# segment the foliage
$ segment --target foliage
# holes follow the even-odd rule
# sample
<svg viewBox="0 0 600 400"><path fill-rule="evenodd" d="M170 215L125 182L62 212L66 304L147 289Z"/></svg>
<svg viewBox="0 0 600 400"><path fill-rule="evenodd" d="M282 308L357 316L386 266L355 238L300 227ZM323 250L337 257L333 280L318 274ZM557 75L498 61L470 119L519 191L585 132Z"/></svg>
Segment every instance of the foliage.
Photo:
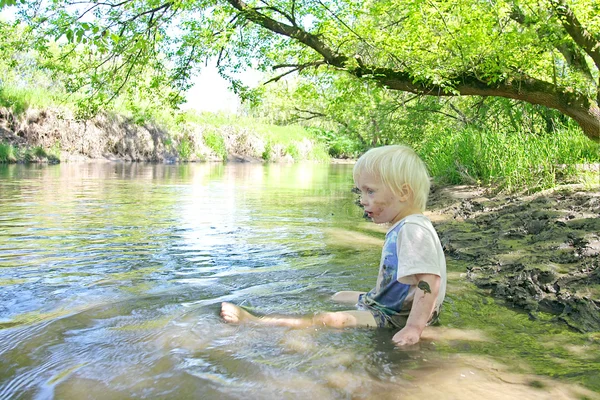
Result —
<svg viewBox="0 0 600 400"><path fill-rule="evenodd" d="M265 145L265 149L262 154L261 157L264 161L268 161L267 162L271 160L272 146L270 141L267 141Z"/></svg>
<svg viewBox="0 0 600 400"><path fill-rule="evenodd" d="M393 134L397 129L397 120L400 101L406 95L392 92L367 81L358 81L344 74L334 73L327 75L312 75L301 79L285 81L267 89L259 101L249 108L249 112L258 117L262 117L275 124L291 124L298 123L306 126L319 128L321 136L329 142L334 141L336 148L349 147L349 140L360 144L364 147L386 144L390 141ZM343 137L342 141L332 137L330 132L337 132L336 136Z"/></svg>
<svg viewBox="0 0 600 400"><path fill-rule="evenodd" d="M135 97L142 94L178 106L195 70L212 57L217 59L221 73L231 80L233 89L246 99L256 99L234 77L236 73L250 66L277 71L274 81L295 72L310 75L314 70L328 76L340 70L367 86L373 83L399 91L435 96L496 96L545 105L573 118L589 138L600 138L598 69L600 65L600 15L597 3L568 0L502 0L491 2L472 0L443 1L439 0L384 0L360 2L338 0L329 2L266 0L215 0L158 2L146 0L126 0L120 3L90 2L24 2L19 4L20 18L27 23L25 30L31 44L44 58L49 69L65 78L65 91L86 95L81 112L92 113L122 93Z"/></svg>
<svg viewBox="0 0 600 400"><path fill-rule="evenodd" d="M554 163L560 163L560 154L571 154L589 145L574 144L581 130L592 139L600 134L599 86L600 46L600 14L596 3L568 0L506 0L483 2L476 0L441 1L391 0L356 2L337 0L329 2L264 0L260 1L217 0L158 2L126 0L119 3L82 2L66 7L63 1L19 4L21 24L2 24L0 47L2 72L29 82L43 82L72 97L83 117L108 104L120 104L140 123L147 123L166 110L165 103L177 107L194 71L214 56L222 74L231 80L233 88L247 101L249 112L270 124L242 118L224 123L233 126L249 123L248 129L261 133L267 148L262 155L269 159L276 148L301 151L294 130L324 140L330 154L350 158L373 146L401 142L410 144L423 154L428 148L439 152L440 168L451 180L500 181L510 188L527 180L514 176L528 171L539 180L538 168L549 177L555 176ZM249 91L232 77L249 66L264 70L272 69L275 88ZM517 148L516 154L539 154L540 166L536 167L515 156L512 169L495 167L497 154L506 155L501 147ZM165 116L174 130L183 122L206 117ZM34 73L23 66L32 64L44 66ZM598 160L585 155L572 162ZM458 152L460 145L474 153ZM215 127L215 121L200 123Z"/></svg>
<svg viewBox="0 0 600 400"><path fill-rule="evenodd" d="M42 146L34 146L31 151L31 154L36 157L39 158L44 158L48 156Z"/></svg>
<svg viewBox="0 0 600 400"><path fill-rule="evenodd" d="M572 180L576 164L600 162L600 147L583 136L577 126L563 115L547 108L507 99L478 97L444 99L411 95L390 91L377 86L358 83L343 75L330 74L326 77L316 76L283 80L263 93L263 102L255 105L248 111L281 124L296 122L313 129L327 145L330 155L337 157L355 157L373 146L397 143L408 144L417 150L428 163L434 176L447 183L475 183L499 186L507 190L516 190L528 186L532 189L549 187L560 181Z"/></svg>
<svg viewBox="0 0 600 400"><path fill-rule="evenodd" d="M12 23L0 22L0 71L3 77L0 84L4 92L2 96L5 106L10 106L18 114L30 107L43 107L60 104L73 110L80 119L88 119L100 110L116 110L124 114L129 114L139 125L151 121L155 115L164 113L165 109L173 109L168 105L175 105L181 102L181 94L174 94L173 89L160 79L162 67L155 69L156 65L146 64L140 66L130 70L129 84L123 86L118 71L105 72L104 80L97 80L96 72L103 70L103 66L92 67L92 63L108 64L109 60L99 60L92 50L82 41L76 45L60 40L45 40L40 30L18 22ZM114 90L113 84L119 84L118 90ZM52 28L60 31L60 26Z"/></svg>
<svg viewBox="0 0 600 400"><path fill-rule="evenodd" d="M56 141L46 153L48 158L51 162L58 162L60 161L61 153L61 145L60 141Z"/></svg>
<svg viewBox="0 0 600 400"><path fill-rule="evenodd" d="M300 158L299 150L295 144L291 143L286 147L284 151L285 153L286 154L292 157L292 159L297 160L301 159Z"/></svg>
<svg viewBox="0 0 600 400"><path fill-rule="evenodd" d="M332 158L343 159L357 158L365 149L359 142L350 138L349 136L329 130L313 128L313 131L316 132L316 136L324 143L327 149L327 152Z"/></svg>
<svg viewBox="0 0 600 400"><path fill-rule="evenodd" d="M0 142L0 163L16 162L16 151L15 147L9 144L4 143Z"/></svg>
<svg viewBox="0 0 600 400"><path fill-rule="evenodd" d="M36 146L29 148L20 149L10 144L0 142L0 163L8 163L23 162L27 163L36 162L47 162L52 164L60 162L60 147L55 144L52 148L47 151L42 146Z"/></svg>
<svg viewBox="0 0 600 400"><path fill-rule="evenodd" d="M227 151L223 137L217 133L209 131L203 133L203 137L204 143L215 153L223 160L227 160Z"/></svg>
<svg viewBox="0 0 600 400"><path fill-rule="evenodd" d="M15 116L23 115L28 108L43 108L51 106L60 101L58 99L46 90L38 87L19 87L4 83L0 85L0 106L11 109Z"/></svg>
<svg viewBox="0 0 600 400"><path fill-rule="evenodd" d="M190 158L193 152L192 147L192 145L188 136L184 135L177 146L177 151L180 159L184 161L188 161Z"/></svg>

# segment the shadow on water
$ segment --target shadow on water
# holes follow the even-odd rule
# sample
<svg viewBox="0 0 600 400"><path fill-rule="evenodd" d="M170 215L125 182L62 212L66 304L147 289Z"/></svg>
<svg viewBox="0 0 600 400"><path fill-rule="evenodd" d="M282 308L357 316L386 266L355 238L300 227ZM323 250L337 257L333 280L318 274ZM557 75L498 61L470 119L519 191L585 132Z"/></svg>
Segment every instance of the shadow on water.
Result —
<svg viewBox="0 0 600 400"><path fill-rule="evenodd" d="M115 399L131 398L226 399L318 398L329 399L361 398L406 399L426 398L547 399L598 398L592 377L598 372L598 345L586 336L534 320L499 305L464 280L464 267L450 262L449 294L441 326L427 328L420 345L404 350L393 347L389 330L311 328L298 330L250 325L236 326L223 323L218 314L221 301L231 301L263 314L306 314L343 308L328 299L338 290L368 290L375 280L383 230L360 220L360 211L353 204L349 166L185 165L95 164L59 166L43 169L12 166L10 174L0 168L0 322L0 398Z"/></svg>

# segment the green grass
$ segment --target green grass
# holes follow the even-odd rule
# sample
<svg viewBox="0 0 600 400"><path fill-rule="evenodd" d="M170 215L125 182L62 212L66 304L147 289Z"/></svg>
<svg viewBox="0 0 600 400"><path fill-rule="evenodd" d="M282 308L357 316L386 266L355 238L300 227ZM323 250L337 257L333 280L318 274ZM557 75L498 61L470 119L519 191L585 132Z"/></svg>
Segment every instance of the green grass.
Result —
<svg viewBox="0 0 600 400"><path fill-rule="evenodd" d="M215 132L208 131L203 134L204 143L215 153L223 160L227 160L227 150L225 144L224 138L220 134Z"/></svg>
<svg viewBox="0 0 600 400"><path fill-rule="evenodd" d="M68 105L69 101L66 96L52 92L42 87L21 87L4 83L0 88L0 106L8 108L17 116L24 114L30 108L34 108L41 109L59 105L64 106Z"/></svg>
<svg viewBox="0 0 600 400"><path fill-rule="evenodd" d="M205 144L216 153L220 155L224 154L225 145L212 135L217 134L222 137L224 127L228 127L238 131L247 130L257 135L265 143L265 149L261 155L264 161L271 161L272 156L271 152L277 146L284 148L284 154L290 155L294 160L299 161L306 159L321 162L326 162L330 160L325 144L313 131L298 125L281 126L265 123L256 118L232 115L221 113L201 113L187 112L183 117L187 122L203 126L211 133L204 135ZM312 142L313 146L308 155L300 155L299 144L307 138Z"/></svg>
<svg viewBox="0 0 600 400"><path fill-rule="evenodd" d="M60 162L60 147L56 143L52 148L47 151L41 146L36 146L29 148L18 148L10 144L4 143L0 143L0 163L8 163L23 162L27 163L43 161L53 164Z"/></svg>
<svg viewBox="0 0 600 400"><path fill-rule="evenodd" d="M583 173L575 166L579 164L600 163L600 144L593 142L583 135L577 127L566 127L551 134L537 135L526 132L509 133L479 130L471 128L459 130L433 126L430 133L411 144L428 164L431 174L444 183L457 184L468 183L494 186L510 192L526 188L533 191L552 187L559 183L570 182L580 182L589 185L597 184L597 174ZM115 103L115 111L129 116L138 124L151 123L164 127L170 135L164 142L178 143L175 148L181 160L189 160L195 150L189 137L177 140L186 125L195 125L203 127L205 144L224 161L228 157L225 142L226 132L250 132L264 142L265 149L260 155L266 161L272 161L274 148L283 149L283 153L298 161L305 159L328 162L331 157L355 157L359 155L361 146L354 140L331 132L327 133L297 125L281 126L265 123L256 118L226 114L198 113L191 111L176 113L164 107L160 108L146 104L133 105L124 101ZM42 88L23 88L13 85L3 84L0 88L0 105L9 108L17 116L23 114L29 107L41 109L58 105L72 109L76 108L76 99ZM0 144L0 162L31 161L46 158L56 160L60 157L60 146L47 150L36 148L21 151L8 144ZM314 146L307 156L301 143L308 138Z"/></svg>
<svg viewBox="0 0 600 400"><path fill-rule="evenodd" d="M0 143L0 163L5 163L14 162L17 160L16 155L17 151L15 147L9 144L4 143Z"/></svg>
<svg viewBox="0 0 600 400"><path fill-rule="evenodd" d="M190 137L184 135L183 139L178 140L189 125L202 126L207 133L203 139L206 145L222 159L226 160L228 155L225 143L226 131L250 132L264 142L267 148L262 155L265 160L270 160L269 150L277 146L283 148L284 152L298 161L304 158L321 162L329 162L329 157L321 139L312 132L300 126L280 126L264 123L255 118L219 113L198 113L194 111L176 112L166 107L157 107L156 104L145 103L133 104L130 100L117 99L110 111L131 118L132 122L139 125L150 124L157 125L169 132L164 144L176 143L174 148L181 160L190 160L196 150ZM58 91L54 92L41 86L33 88L4 83L0 88L0 105L10 109L16 119L23 115L29 108L42 109L59 106L69 110L78 115L77 101L82 99ZM11 162L20 161L31 162L37 159L47 158L55 163L60 157L60 144L58 147L50 149L42 154L43 149L26 149L20 150L3 146L0 162ZM308 155L300 154L299 144L307 138L313 143L313 148ZM197 154L198 159L203 159L202 155Z"/></svg>
<svg viewBox="0 0 600 400"><path fill-rule="evenodd" d="M180 141L178 145L177 146L177 151L179 156L181 160L185 161L189 160L193 152L192 145L189 138L185 135Z"/></svg>
<svg viewBox="0 0 600 400"><path fill-rule="evenodd" d="M576 164L600 163L600 145L588 139L576 129L565 129L554 133L540 136L523 132L512 134L467 129L457 132L440 132L425 139L418 151L429 166L431 174L442 181L453 184L470 183L485 185L493 185L508 191L512 191L527 188L533 191L552 187L561 182L574 182L579 180Z"/></svg>

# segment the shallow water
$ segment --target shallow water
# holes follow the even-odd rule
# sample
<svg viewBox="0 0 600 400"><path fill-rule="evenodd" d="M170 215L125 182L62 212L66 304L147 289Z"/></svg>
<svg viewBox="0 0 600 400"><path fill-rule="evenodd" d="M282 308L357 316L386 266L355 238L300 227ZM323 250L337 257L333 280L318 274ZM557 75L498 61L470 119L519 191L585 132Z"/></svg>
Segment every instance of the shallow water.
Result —
<svg viewBox="0 0 600 400"><path fill-rule="evenodd" d="M204 398L208 399L337 398L497 398L596 398L600 366L598 336L572 333L554 324L529 320L526 315L501 306L464 280L464 264L449 259L449 290L441 325L427 330L420 345L402 351L391 344L392 331L360 329L336 330L323 328L299 330L254 326L234 326L223 323L218 316L220 302L230 301L262 314L311 314L318 311L344 309L328 300L338 290L367 290L375 283L380 247L385 230L363 220L352 193L351 165L296 165L216 164L165 165L105 163L46 166L0 165L0 399L41 399Z"/></svg>

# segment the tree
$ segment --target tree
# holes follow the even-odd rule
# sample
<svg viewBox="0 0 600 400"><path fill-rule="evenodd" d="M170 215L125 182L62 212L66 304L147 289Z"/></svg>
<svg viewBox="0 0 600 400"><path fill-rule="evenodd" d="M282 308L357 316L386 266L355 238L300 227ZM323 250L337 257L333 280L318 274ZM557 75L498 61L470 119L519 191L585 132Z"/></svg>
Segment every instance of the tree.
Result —
<svg viewBox="0 0 600 400"><path fill-rule="evenodd" d="M333 70L343 71L357 78L372 81L394 90L430 96L492 96L518 100L555 109L575 120L590 139L600 140L600 76L600 3L596 0L456 0L451 2L439 0L252 0L176 0L163 2L155 0L123 0L118 2L53 1L41 10L38 3L22 4L22 17L44 37L66 36L70 44L85 48L97 61L88 65L86 84L100 92L108 90L117 92L130 82L137 69L146 64L158 64L170 72L160 79L168 79L174 87L184 90L194 70L210 57L216 57L224 74L247 66L257 59L261 68L271 68L278 73L272 81L292 73L315 69L326 73ZM238 82L232 80L234 88L244 92Z"/></svg>

